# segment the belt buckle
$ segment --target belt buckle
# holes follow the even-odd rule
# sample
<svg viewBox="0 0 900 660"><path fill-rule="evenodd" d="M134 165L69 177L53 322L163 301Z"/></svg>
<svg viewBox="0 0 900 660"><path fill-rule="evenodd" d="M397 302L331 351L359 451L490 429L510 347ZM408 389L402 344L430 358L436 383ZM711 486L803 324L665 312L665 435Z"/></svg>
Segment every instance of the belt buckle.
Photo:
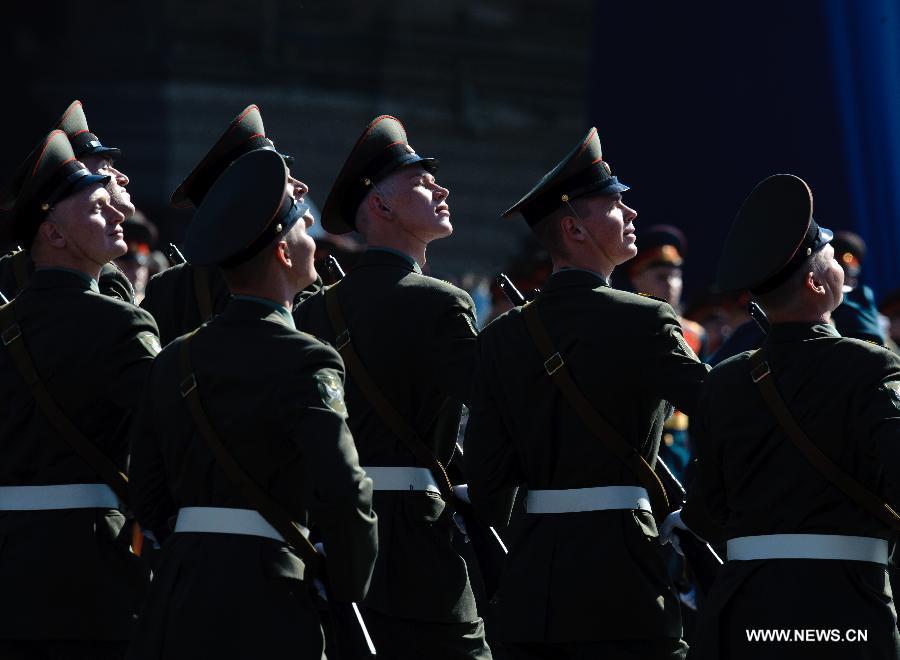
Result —
<svg viewBox="0 0 900 660"><path fill-rule="evenodd" d="M181 382L180 387L181 394L183 398L186 398L191 392L195 390L197 385L195 377L193 373L191 373L188 378L185 379Z"/></svg>
<svg viewBox="0 0 900 660"><path fill-rule="evenodd" d="M2 334L2 338L4 346L8 346L15 341L21 337L21 331L19 326L17 323L10 326L4 330Z"/></svg>
<svg viewBox="0 0 900 660"><path fill-rule="evenodd" d="M557 370L564 366L565 362L558 351L544 362L544 367L547 374L552 376Z"/></svg>
<svg viewBox="0 0 900 660"><path fill-rule="evenodd" d="M765 361L755 367L751 371L751 377L754 383L757 383L764 378L770 375L770 369L767 361Z"/></svg>

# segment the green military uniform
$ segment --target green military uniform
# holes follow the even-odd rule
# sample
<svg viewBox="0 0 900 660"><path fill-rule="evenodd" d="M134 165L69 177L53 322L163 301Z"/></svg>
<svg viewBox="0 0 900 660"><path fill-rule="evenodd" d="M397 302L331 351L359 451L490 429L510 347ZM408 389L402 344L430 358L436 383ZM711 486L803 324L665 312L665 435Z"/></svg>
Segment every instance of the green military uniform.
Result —
<svg viewBox="0 0 900 660"><path fill-rule="evenodd" d="M529 491L522 531L512 543L499 595L501 638L519 658L630 658L683 657L684 649L678 601L656 541L657 529L649 507L627 506L606 507L587 501L551 512L533 499L547 493L591 497L588 488L614 488L603 493L630 493L639 480L588 428L551 378L527 326L522 308L515 308L488 324L478 338L478 369L465 439L465 466L474 503L513 486L525 486ZM693 411L701 383L708 370L684 343L678 318L668 303L611 288L601 274L568 267L552 274L533 303L576 384L595 409L650 465L656 460L668 402L687 412ZM531 226L541 221L564 201L583 195L611 195L627 190L604 164L595 130L507 214L520 210Z"/></svg>
<svg viewBox="0 0 900 660"><path fill-rule="evenodd" d="M196 268L189 263L175 266L150 277L141 306L153 315L159 327L161 340L164 346L177 337L198 327L209 318L223 311L229 299L229 292L220 271L214 266ZM236 117L199 163L173 193L170 204L176 208L190 208L199 206L213 184L229 165L242 155L256 149L274 149L272 142L267 138L259 109L256 105L250 105ZM288 164L294 160L291 156L282 156Z"/></svg>
<svg viewBox="0 0 900 660"><path fill-rule="evenodd" d="M387 249L368 249L334 290L348 327L353 345L374 382L435 456L445 465L452 459L463 401L469 402L476 337L474 304L468 294L454 286L423 274L412 258ZM364 603L376 647L389 658L490 658L468 576L466 564L452 545L454 527L449 508L435 489L390 490L375 475L375 507L379 517L379 554L369 594ZM326 201L321 224L330 233L346 233L353 228L356 210L369 186L403 166L420 163L431 169L433 161L420 157L409 147L403 126L393 117L379 117L370 124L345 164ZM387 467L423 467L373 408L351 370L347 385L348 421L366 472ZM325 290L304 301L295 312L297 326L336 346L336 333L326 309Z"/></svg>
<svg viewBox="0 0 900 660"><path fill-rule="evenodd" d="M695 658L900 658L895 612L885 564L891 529L834 485L805 458L770 410L754 378L771 378L794 418L809 437L841 469L896 508L900 501L900 359L887 350L867 342L841 337L831 324L811 322L773 323L763 348L770 373L753 370L751 352L739 353L716 366L706 381L696 414L692 418L692 437L698 459L698 477L682 513L683 522L709 541L728 542L728 558L700 614ZM802 266L804 257L825 246L831 235L812 220L812 195L804 181L790 175L776 175L757 185L737 216L721 258L718 282L723 289L767 290ZM805 630L822 631L867 630L866 642L749 642L747 630ZM826 558L849 537L858 537L855 543L884 552L882 558ZM767 543L768 556L746 554L742 544ZM817 558L803 557L812 543Z"/></svg>
<svg viewBox="0 0 900 660"><path fill-rule="evenodd" d="M129 551L130 530L111 490L63 436L35 399L13 360L13 344L23 341L38 374L66 418L123 471L128 450L125 432L131 411L140 399L149 368L158 347L155 325L150 315L135 306L98 293L97 283L84 273L60 269L39 269L6 311L13 309L21 334L17 339L5 322L0 350L0 395L6 408L0 419L0 580L3 596L0 606L0 654L4 657L41 657L92 658L121 657L150 577L146 567ZM74 157L65 134L55 130L34 152L29 175L24 181L11 214L5 217L4 232L28 245L42 217L41 203L62 199L89 184L108 181L108 177L91 175Z"/></svg>
<svg viewBox="0 0 900 660"><path fill-rule="evenodd" d="M183 394L182 347L189 340L193 374L203 407L227 450L258 485L300 525L315 524L324 541L332 599L359 600L365 594L377 548L376 519L371 509L371 483L359 466L346 419L342 388L344 372L340 355L311 336L297 331L288 309L266 299L238 296L231 299L223 312L191 334L171 342L155 360L133 440L131 483L137 519L164 539L171 531L169 521L177 516L175 531L163 544L153 584L129 658L266 657L323 658L324 643L310 571L282 539L245 529L215 528L215 514L223 512L227 520L249 515L262 519L219 462L197 426ZM190 226L186 247L189 257L202 265L220 264L251 247L257 253L301 218L306 209L284 194L286 170L278 155L258 150L239 158L209 193ZM208 527L185 526L187 513L199 507ZM279 199L285 212L271 214ZM267 237L261 246L253 242L260 233Z"/></svg>
<svg viewBox="0 0 900 660"><path fill-rule="evenodd" d="M120 154L120 149L103 145L94 133L90 132L80 101L74 101L65 112L58 123L57 128L64 131L69 138L75 158L96 154L105 154L111 158L117 158ZM27 250L18 250L0 257L0 291L9 299L14 298L24 287L35 268ZM98 279L99 292L133 304L135 298L133 286L126 276L113 262L104 265ZM0 216L11 211L28 173L28 164L34 162L35 154L30 154L19 167L0 195ZM11 237L0 237L0 244Z"/></svg>

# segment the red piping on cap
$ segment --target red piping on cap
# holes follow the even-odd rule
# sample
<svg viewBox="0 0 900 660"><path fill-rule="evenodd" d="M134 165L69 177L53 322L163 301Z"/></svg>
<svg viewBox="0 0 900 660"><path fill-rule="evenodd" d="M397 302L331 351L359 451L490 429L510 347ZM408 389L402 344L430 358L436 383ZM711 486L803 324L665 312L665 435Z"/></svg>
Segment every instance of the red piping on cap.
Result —
<svg viewBox="0 0 900 660"><path fill-rule="evenodd" d="M62 130L56 129L50 133L46 139L39 156L36 161L32 170L30 174L30 178L34 176L38 167L42 161L45 153L50 144L57 133L65 136L65 134Z"/></svg>
<svg viewBox="0 0 900 660"><path fill-rule="evenodd" d="M74 111L75 107L83 107L83 103L79 100L75 100L70 106L64 114L60 121L60 125L66 120L70 113Z"/></svg>

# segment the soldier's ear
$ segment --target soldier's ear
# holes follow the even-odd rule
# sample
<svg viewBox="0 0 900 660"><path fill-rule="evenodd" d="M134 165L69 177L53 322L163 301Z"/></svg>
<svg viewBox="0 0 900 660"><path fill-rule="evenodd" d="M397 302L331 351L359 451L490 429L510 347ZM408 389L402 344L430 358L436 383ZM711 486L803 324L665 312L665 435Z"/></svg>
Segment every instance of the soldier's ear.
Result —
<svg viewBox="0 0 900 660"><path fill-rule="evenodd" d="M578 219L571 215L564 215L559 221L560 233L562 237L575 241L583 241L585 236L580 222Z"/></svg>
<svg viewBox="0 0 900 660"><path fill-rule="evenodd" d="M826 292L826 287L824 281L817 276L812 270L804 275L804 288L812 293L816 295L824 295Z"/></svg>
<svg viewBox="0 0 900 660"><path fill-rule="evenodd" d="M65 248L67 244L66 235L64 229L55 221L48 219L40 224L38 228L38 238L44 243L49 246L59 249Z"/></svg>
<svg viewBox="0 0 900 660"><path fill-rule="evenodd" d="M281 239L276 245L274 249L274 253L279 264L287 268L292 268L292 262L289 247L287 241Z"/></svg>

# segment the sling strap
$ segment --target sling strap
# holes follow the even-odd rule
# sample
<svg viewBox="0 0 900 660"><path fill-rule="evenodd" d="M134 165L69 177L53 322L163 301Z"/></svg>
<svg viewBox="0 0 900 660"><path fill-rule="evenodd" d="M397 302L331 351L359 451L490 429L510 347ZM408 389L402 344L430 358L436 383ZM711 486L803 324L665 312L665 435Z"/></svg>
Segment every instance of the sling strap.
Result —
<svg viewBox="0 0 900 660"><path fill-rule="evenodd" d="M662 483L650 465L636 449L596 411L574 380L562 356L556 349L553 341L538 312L536 299L521 307L530 336L543 357L545 371L551 377L567 400L593 434L618 458L628 467L648 493L655 520L660 523L670 511L669 501Z"/></svg>
<svg viewBox="0 0 900 660"><path fill-rule="evenodd" d="M895 530L900 530L900 517L892 507L857 481L820 450L800 426L783 399L775 383L764 349L760 349L751 354L751 379L758 386L763 398L782 429L805 458L821 475L851 498L855 502L882 522Z"/></svg>
<svg viewBox="0 0 900 660"><path fill-rule="evenodd" d="M195 297L201 322L202 323L210 319L212 315L212 303L210 289L210 276L208 267L200 266L192 266L192 280Z"/></svg>
<svg viewBox="0 0 900 660"><path fill-rule="evenodd" d="M227 477L241 492L246 499L298 554L315 575L320 578L324 575L322 557L302 532L302 528L298 523L294 522L284 508L267 494L240 465L224 445L203 406L190 356L190 343L199 329L184 336L181 340L179 351L179 359L181 380L180 391L189 408L195 424Z"/></svg>
<svg viewBox="0 0 900 660"><path fill-rule="evenodd" d="M335 290L341 285L336 284L326 289L325 296L326 310L335 335L335 346L344 360L349 374L356 382L370 405L382 420L413 454L420 465L428 467L432 472L443 499L448 504L452 503L452 486L444 466L427 446L416 431L398 411L380 389L365 366L352 343L350 333Z"/></svg>
<svg viewBox="0 0 900 660"><path fill-rule="evenodd" d="M28 350L22 331L15 301L0 307L0 328L2 328L2 342L9 352L15 366L28 385L39 407L57 432L112 490L125 506L128 501L128 479L115 463L78 429L58 404L42 380Z"/></svg>

